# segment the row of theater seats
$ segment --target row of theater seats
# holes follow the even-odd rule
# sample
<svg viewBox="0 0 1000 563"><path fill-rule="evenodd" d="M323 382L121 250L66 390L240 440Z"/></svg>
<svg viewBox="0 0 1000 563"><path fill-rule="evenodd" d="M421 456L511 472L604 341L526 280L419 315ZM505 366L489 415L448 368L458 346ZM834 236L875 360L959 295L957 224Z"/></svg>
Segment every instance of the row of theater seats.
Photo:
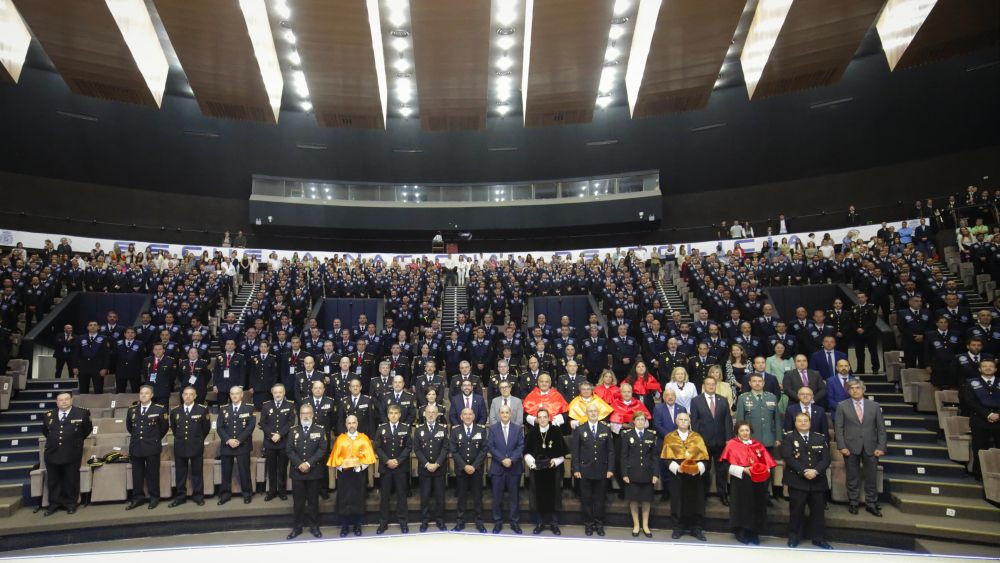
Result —
<svg viewBox="0 0 1000 563"><path fill-rule="evenodd" d="M1000 448L983 449L979 452L980 464L982 472L984 489L986 498L995 503L1000 503Z"/></svg>

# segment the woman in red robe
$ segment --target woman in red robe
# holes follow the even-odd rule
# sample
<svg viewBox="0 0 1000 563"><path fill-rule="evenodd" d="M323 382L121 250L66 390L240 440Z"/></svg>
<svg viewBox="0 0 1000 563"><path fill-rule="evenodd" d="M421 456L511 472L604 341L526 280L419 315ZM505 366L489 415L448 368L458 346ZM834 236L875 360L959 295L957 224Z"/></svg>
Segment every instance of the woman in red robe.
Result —
<svg viewBox="0 0 1000 563"><path fill-rule="evenodd" d="M613 371L609 369L605 369L602 374L600 380L594 388L594 394L601 398L609 405L613 405L615 401L620 397L620 391Z"/></svg>
<svg viewBox="0 0 1000 563"><path fill-rule="evenodd" d="M662 393L662 388L660 384L654 376L648 372L646 364L642 361L638 361L634 366L633 371L624 379L622 383L629 383L633 388L633 394L645 404L647 411L651 411L655 405L654 398L658 396Z"/></svg>
<svg viewBox="0 0 1000 563"><path fill-rule="evenodd" d="M720 459L723 463L723 470L728 469L730 497L730 523L739 542L747 544L759 545L759 530L765 526L769 489L769 479L772 468L777 465L765 446L752 437L752 427L749 421L736 422L736 436L727 442Z"/></svg>

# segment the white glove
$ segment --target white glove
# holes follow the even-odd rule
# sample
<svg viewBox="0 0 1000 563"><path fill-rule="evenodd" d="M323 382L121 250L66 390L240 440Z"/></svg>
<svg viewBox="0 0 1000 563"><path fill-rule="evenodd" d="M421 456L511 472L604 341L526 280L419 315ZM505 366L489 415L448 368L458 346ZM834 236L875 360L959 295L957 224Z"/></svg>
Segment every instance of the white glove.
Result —
<svg viewBox="0 0 1000 563"><path fill-rule="evenodd" d="M535 425L536 417L530 414L525 416L525 421L529 424L534 426Z"/></svg>
<svg viewBox="0 0 1000 563"><path fill-rule="evenodd" d="M553 463L552 467L557 467L563 463L564 463L565 459L565 457L559 457L552 460L552 462Z"/></svg>
<svg viewBox="0 0 1000 563"><path fill-rule="evenodd" d="M528 467L532 470L536 469L536 464L535 460L533 456L527 453L524 457L526 463Z"/></svg>
<svg viewBox="0 0 1000 563"><path fill-rule="evenodd" d="M617 434L621 432L622 424L620 423L611 423L611 428L613 432Z"/></svg>
<svg viewBox="0 0 1000 563"><path fill-rule="evenodd" d="M671 461L670 465L668 467L669 471L675 475L676 475L679 469L680 465L675 461Z"/></svg>
<svg viewBox="0 0 1000 563"><path fill-rule="evenodd" d="M699 475L703 475L706 471L706 467L704 463L699 461L698 463L697 461L697 465L699 469Z"/></svg>
<svg viewBox="0 0 1000 563"><path fill-rule="evenodd" d="M560 426L565 423L565 419L562 414L558 414L553 418L552 422L554 426Z"/></svg>
<svg viewBox="0 0 1000 563"><path fill-rule="evenodd" d="M580 422L574 419L570 421L571 430L572 429L574 430L579 426Z"/></svg>

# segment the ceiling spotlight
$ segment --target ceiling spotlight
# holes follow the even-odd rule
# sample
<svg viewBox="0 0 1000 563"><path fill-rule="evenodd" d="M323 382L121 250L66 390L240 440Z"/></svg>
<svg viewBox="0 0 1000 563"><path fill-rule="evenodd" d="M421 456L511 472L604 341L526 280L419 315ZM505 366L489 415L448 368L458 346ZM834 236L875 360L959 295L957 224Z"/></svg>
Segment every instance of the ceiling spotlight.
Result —
<svg viewBox="0 0 1000 563"><path fill-rule="evenodd" d="M399 113L404 117L408 117L413 114L412 113L412 109L404 106L400 108ZM404 193L404 197L406 195L405 191Z"/></svg>
<svg viewBox="0 0 1000 563"><path fill-rule="evenodd" d="M406 19L404 14L400 11L395 11L389 14L388 21L395 27L400 27L406 23Z"/></svg>
<svg viewBox="0 0 1000 563"><path fill-rule="evenodd" d="M296 66L301 64L301 57L296 50L289 54L288 58L291 63Z"/></svg>
<svg viewBox="0 0 1000 563"><path fill-rule="evenodd" d="M406 59L400 58L395 61L393 65L396 70L400 72L404 72L409 69L410 65Z"/></svg>
<svg viewBox="0 0 1000 563"><path fill-rule="evenodd" d="M599 85L599 91L602 93L607 93L613 88L616 76L616 70L612 67L605 67L602 72Z"/></svg>
<svg viewBox="0 0 1000 563"><path fill-rule="evenodd" d="M498 23L505 26L509 26L515 22L517 18L517 12L513 6L500 7L502 8L497 12L496 18Z"/></svg>
<svg viewBox="0 0 1000 563"><path fill-rule="evenodd" d="M284 33L284 37L289 43L294 45L295 44L297 40L295 34L290 30L289 30Z"/></svg>
<svg viewBox="0 0 1000 563"><path fill-rule="evenodd" d="M392 46L396 51L401 52L405 51L407 49L408 45L407 41L401 37L398 37L392 40Z"/></svg>
<svg viewBox="0 0 1000 563"><path fill-rule="evenodd" d="M504 104L497 106L497 109L498 113L502 116L507 114L509 110L510 109L508 105Z"/></svg>
<svg viewBox="0 0 1000 563"><path fill-rule="evenodd" d="M288 6L284 0L279 0L274 3L274 8L275 12L282 20L286 20L290 18L291 12Z"/></svg>
<svg viewBox="0 0 1000 563"><path fill-rule="evenodd" d="M498 89L497 94L497 99L502 102L505 102L509 100L511 96L511 89Z"/></svg>
<svg viewBox="0 0 1000 563"><path fill-rule="evenodd" d="M602 95L598 96L596 102L599 107L603 109L609 106L612 101L612 97L609 95Z"/></svg>
<svg viewBox="0 0 1000 563"><path fill-rule="evenodd" d="M514 38L508 35L500 37L497 42L497 46L502 50L506 51L513 47L514 43L515 43Z"/></svg>
<svg viewBox="0 0 1000 563"><path fill-rule="evenodd" d="M631 6L630 0L616 0L615 4L613 9L616 16L622 16L628 11Z"/></svg>
<svg viewBox="0 0 1000 563"><path fill-rule="evenodd" d="M303 111L308 112L312 110L313 108L313 104L309 101L308 100L301 103L301 107Z"/></svg>
<svg viewBox="0 0 1000 563"><path fill-rule="evenodd" d="M615 47L610 47L606 50L605 59L608 61L612 61L617 59L620 55L620 51Z"/></svg>
<svg viewBox="0 0 1000 563"><path fill-rule="evenodd" d="M511 89L512 85L512 80L509 75L500 76L497 80L497 89Z"/></svg>
<svg viewBox="0 0 1000 563"><path fill-rule="evenodd" d="M408 197L408 192L402 192L402 197Z"/></svg>
<svg viewBox="0 0 1000 563"><path fill-rule="evenodd" d="M610 27L609 38L612 40L616 40L622 37L625 33L625 28L620 25L614 25Z"/></svg>
<svg viewBox="0 0 1000 563"><path fill-rule="evenodd" d="M510 69L514 64L512 59L504 54L497 62L497 67L501 70L505 71Z"/></svg>

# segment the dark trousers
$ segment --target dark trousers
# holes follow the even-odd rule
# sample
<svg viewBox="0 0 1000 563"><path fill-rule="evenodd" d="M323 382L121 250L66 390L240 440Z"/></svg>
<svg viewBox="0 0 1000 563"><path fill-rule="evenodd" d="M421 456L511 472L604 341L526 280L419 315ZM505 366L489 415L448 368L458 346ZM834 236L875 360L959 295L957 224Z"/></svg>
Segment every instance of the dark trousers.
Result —
<svg viewBox="0 0 1000 563"><path fill-rule="evenodd" d="M71 376L73 367L72 359L68 357L57 357L56 360L55 378L61 378L64 366L65 366L68 371L70 377Z"/></svg>
<svg viewBox="0 0 1000 563"><path fill-rule="evenodd" d="M252 497L253 491L250 474L250 456L248 452L243 454L229 455L225 454L221 455L222 481L220 487L220 497L226 499L231 498L232 494L231 487L234 462L237 468L240 481L241 493L244 499Z"/></svg>
<svg viewBox="0 0 1000 563"><path fill-rule="evenodd" d="M926 367L923 358L922 344L914 342L911 337L904 340L903 348L904 350L904 363L906 368Z"/></svg>
<svg viewBox="0 0 1000 563"><path fill-rule="evenodd" d="M826 490L809 491L800 489L789 488L790 516L788 534L789 538L802 538L807 531L811 536L812 541L823 541L825 533L825 514ZM804 514L808 506L809 514L807 518ZM826 479L822 475L816 478Z"/></svg>
<svg viewBox="0 0 1000 563"><path fill-rule="evenodd" d="M505 492L507 493L507 497L509 509L509 523L514 524L518 524L520 519L519 504L519 484L521 472L510 471L506 471L500 474L495 474L491 476L492 486L492 515L494 523L499 524L503 522L503 515L502 506Z"/></svg>
<svg viewBox="0 0 1000 563"><path fill-rule="evenodd" d="M204 496L203 467L203 454L198 456L186 457L175 456L175 473L178 498L185 498L187 495L187 480L190 472L192 492L191 496L195 501L203 500Z"/></svg>
<svg viewBox="0 0 1000 563"><path fill-rule="evenodd" d="M439 469L436 475L420 475L418 479L420 492L420 508L421 522L425 524L432 520L439 522L444 521L445 483L445 477L442 469ZM433 510L430 508L433 500Z"/></svg>
<svg viewBox="0 0 1000 563"><path fill-rule="evenodd" d="M478 523L482 523L482 475L481 470L477 470L471 475L465 473L460 467L456 467L457 509L457 522L463 523L471 519ZM473 508L471 512L467 510L469 497L471 497Z"/></svg>
<svg viewBox="0 0 1000 563"><path fill-rule="evenodd" d="M67 508L76 506L80 492L80 463L58 464L47 463L46 468L46 473L49 501L49 507L55 507L62 506Z"/></svg>
<svg viewBox="0 0 1000 563"><path fill-rule="evenodd" d="M128 386L130 386L133 393L138 393L140 385L142 384L140 372L136 371L129 372L115 373L116 393L125 393Z"/></svg>
<svg viewBox="0 0 1000 563"><path fill-rule="evenodd" d="M293 528L301 528L308 525L310 528L319 526L319 491L321 479L312 479L310 480L292 480L292 488L294 519Z"/></svg>
<svg viewBox="0 0 1000 563"><path fill-rule="evenodd" d="M979 451L985 449L1000 447L1000 423L995 423L986 427L978 426L971 427L971 445L973 461L973 471L974 475L981 477L982 473L979 457Z"/></svg>
<svg viewBox="0 0 1000 563"><path fill-rule="evenodd" d="M706 470L702 477L704 481L704 490L707 495L709 493L713 474L716 486L716 491L720 496L728 494L728 468L723 467L723 463L719 459L723 450L723 446L712 446L707 448L709 455L709 460L705 461Z"/></svg>
<svg viewBox="0 0 1000 563"><path fill-rule="evenodd" d="M603 525L605 516L606 496L608 482L606 478L594 479L584 478L579 481L581 498L581 508L584 523L591 525Z"/></svg>
<svg viewBox="0 0 1000 563"><path fill-rule="evenodd" d="M408 524L408 509L407 504L409 475L407 471L408 467L406 463L401 463L396 469L380 468L380 524L387 525L389 521L390 501L393 492L396 496L396 514L398 522L402 525Z"/></svg>
<svg viewBox="0 0 1000 563"><path fill-rule="evenodd" d="M159 466L160 456L159 454L152 456L130 456L132 470L133 484L133 492L132 497L134 501L143 501L146 497L143 490L144 484L148 491L148 495L151 500L159 500Z"/></svg>
<svg viewBox="0 0 1000 563"><path fill-rule="evenodd" d="M846 479L848 497L850 504L859 504L861 483L862 478L865 497L865 503L872 507L877 501L878 494L877 489L877 472L878 462L876 456L866 453L856 455L852 454L845 457Z"/></svg>
<svg viewBox="0 0 1000 563"><path fill-rule="evenodd" d="M264 449L266 480L266 491L271 494L285 494L288 475L288 460L285 448L279 448L277 449Z"/></svg>
<svg viewBox="0 0 1000 563"><path fill-rule="evenodd" d="M99 372L91 373L85 373L82 369L79 375L79 385L81 394L90 394L91 381L93 384L94 394L103 394L104 379Z"/></svg>
<svg viewBox="0 0 1000 563"><path fill-rule="evenodd" d="M857 372L861 373L865 373L865 349L867 349L871 359L872 372L879 372L881 368L878 356L878 332L873 329L863 334L855 334L854 342L854 346L857 359Z"/></svg>

